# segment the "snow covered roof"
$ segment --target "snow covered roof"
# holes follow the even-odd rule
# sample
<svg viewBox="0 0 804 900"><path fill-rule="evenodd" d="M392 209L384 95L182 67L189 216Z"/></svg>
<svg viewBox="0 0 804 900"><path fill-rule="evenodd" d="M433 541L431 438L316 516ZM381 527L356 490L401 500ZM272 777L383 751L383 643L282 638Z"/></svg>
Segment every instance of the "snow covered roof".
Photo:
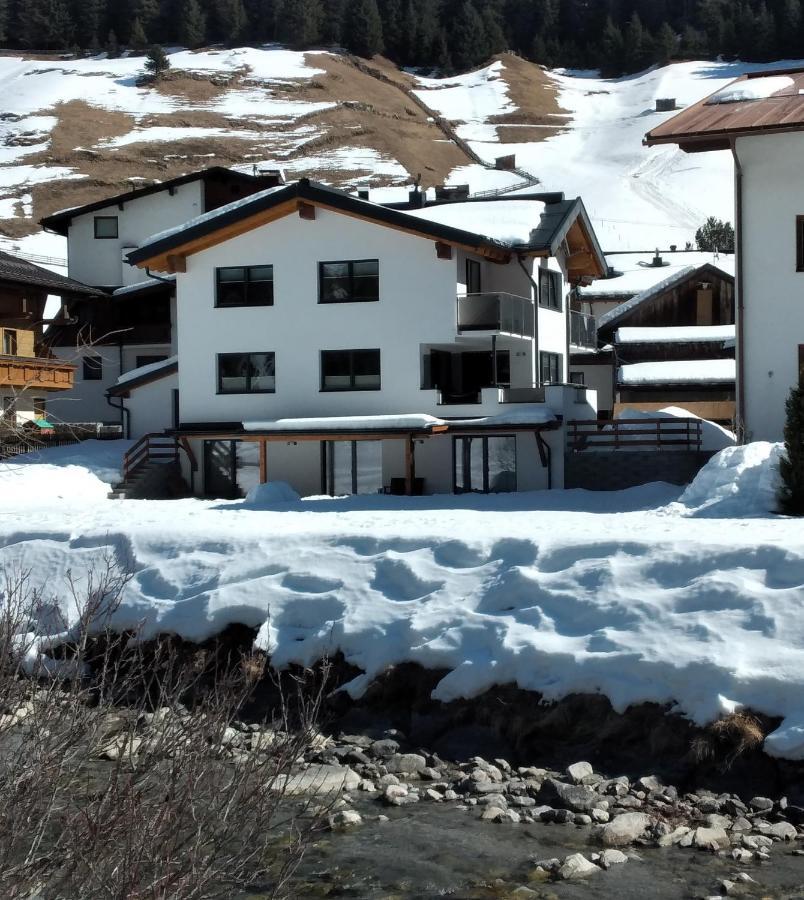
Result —
<svg viewBox="0 0 804 900"><path fill-rule="evenodd" d="M688 152L728 149L731 139L739 135L764 131L792 131L804 129L804 68L750 72L684 110L647 133L643 142L649 146L667 143L675 143Z"/></svg>
<svg viewBox="0 0 804 900"><path fill-rule="evenodd" d="M174 355L163 360L138 367L120 375L115 384L109 389L108 393L114 395L126 394L132 389L138 386L172 374L178 370L178 356Z"/></svg>
<svg viewBox="0 0 804 900"><path fill-rule="evenodd" d="M531 234L538 226L546 205L542 200L502 200L479 202L452 202L408 211L409 215L452 227L462 228L504 243L527 245L531 238Z"/></svg>
<svg viewBox="0 0 804 900"><path fill-rule="evenodd" d="M270 217L261 215L273 212L273 219L294 213L302 203L355 216L412 234L463 247L505 261L513 250L552 255L576 222L581 222L579 248L590 255L590 273L598 274L605 269L605 261L580 198L566 201L562 195L519 197L515 200L476 200L453 204L438 204L420 209L399 209L359 199L346 192L304 178L295 183L267 189L202 215L182 225L152 236L126 258L133 265L147 264L161 271L173 271L169 255L190 253L210 247L211 235L219 235L220 241L265 223Z"/></svg>
<svg viewBox="0 0 804 900"><path fill-rule="evenodd" d="M664 266L659 267L651 265L656 251L647 251L643 253L606 254L606 261L613 274L609 277L596 280L590 286L579 288L579 295L586 300L598 299L603 300L635 296L661 283L666 282L684 270L696 269L708 264L713 266L728 276L734 277L735 266L733 254L712 253L701 251L661 251Z"/></svg>
<svg viewBox="0 0 804 900"><path fill-rule="evenodd" d="M621 344L650 343L682 343L705 342L723 342L735 339L736 327L732 325L686 326L626 327L619 328L615 335L616 343Z"/></svg>
<svg viewBox="0 0 804 900"><path fill-rule="evenodd" d="M632 386L666 384L732 384L736 378L736 364L734 359L707 359L705 360L678 360L636 363L620 366L618 373L618 384Z"/></svg>
<svg viewBox="0 0 804 900"><path fill-rule="evenodd" d="M376 415L290 418L261 421L243 421L243 429L248 432L273 433L330 433L335 434L369 432L397 432L401 433L455 430L465 430L473 428L488 428L547 425L557 421L556 416L546 404L519 404L496 415L467 419L443 419L427 414Z"/></svg>
<svg viewBox="0 0 804 900"><path fill-rule="evenodd" d="M115 297L124 296L165 287L165 281L175 282L175 276L170 275L163 279L150 278L134 284L121 287L114 290L112 295Z"/></svg>

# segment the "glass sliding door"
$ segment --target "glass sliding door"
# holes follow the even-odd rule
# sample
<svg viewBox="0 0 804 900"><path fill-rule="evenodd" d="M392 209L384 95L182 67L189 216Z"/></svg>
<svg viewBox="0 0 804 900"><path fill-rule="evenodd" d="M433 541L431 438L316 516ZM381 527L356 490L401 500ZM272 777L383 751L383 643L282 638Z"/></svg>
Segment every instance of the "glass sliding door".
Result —
<svg viewBox="0 0 804 900"><path fill-rule="evenodd" d="M454 493L465 493L470 492L489 493L516 492L516 436L494 436L463 436L454 438L453 445Z"/></svg>
<svg viewBox="0 0 804 900"><path fill-rule="evenodd" d="M326 443L326 479L325 492L331 495L358 494L375 494L381 492L383 487L382 472L382 441L331 441Z"/></svg>

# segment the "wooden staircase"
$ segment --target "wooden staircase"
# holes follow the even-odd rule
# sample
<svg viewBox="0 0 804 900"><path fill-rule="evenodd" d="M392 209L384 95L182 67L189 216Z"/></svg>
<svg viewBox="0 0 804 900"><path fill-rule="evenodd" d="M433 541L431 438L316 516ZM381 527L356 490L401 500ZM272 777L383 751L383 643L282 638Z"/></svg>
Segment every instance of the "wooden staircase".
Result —
<svg viewBox="0 0 804 900"><path fill-rule="evenodd" d="M142 499L175 496L175 492L167 489L168 483L182 477L178 468L180 449L188 450L179 439L172 435L152 433L145 435L136 442L123 457L123 479L116 484L108 495L109 499Z"/></svg>

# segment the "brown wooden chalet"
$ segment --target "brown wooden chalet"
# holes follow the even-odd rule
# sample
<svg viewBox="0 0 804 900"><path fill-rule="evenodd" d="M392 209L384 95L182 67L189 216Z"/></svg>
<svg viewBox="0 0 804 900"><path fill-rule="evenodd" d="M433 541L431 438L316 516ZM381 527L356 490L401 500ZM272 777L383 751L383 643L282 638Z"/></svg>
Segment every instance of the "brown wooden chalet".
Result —
<svg viewBox="0 0 804 900"><path fill-rule="evenodd" d="M612 415L617 416L624 408L653 411L669 406L681 407L702 417L728 425L732 422L735 412L735 329L734 276L708 263L699 267L687 267L612 309L597 319L599 352L573 355L571 362L583 372L596 367L599 380L611 379Z"/></svg>

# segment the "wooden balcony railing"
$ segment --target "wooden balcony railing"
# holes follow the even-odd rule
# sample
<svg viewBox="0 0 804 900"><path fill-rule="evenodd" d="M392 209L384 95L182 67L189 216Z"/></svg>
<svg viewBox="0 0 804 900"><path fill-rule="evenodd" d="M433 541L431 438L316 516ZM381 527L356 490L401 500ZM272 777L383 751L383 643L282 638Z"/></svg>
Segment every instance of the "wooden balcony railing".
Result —
<svg viewBox="0 0 804 900"><path fill-rule="evenodd" d="M61 360L35 357L29 358L14 356L0 356L0 386L21 389L29 388L41 390L68 390L73 387L74 381L75 366Z"/></svg>
<svg viewBox="0 0 804 900"><path fill-rule="evenodd" d="M572 452L591 450L665 450L700 451L702 444L701 419L658 417L657 418L600 420L573 420L567 422L567 449Z"/></svg>

